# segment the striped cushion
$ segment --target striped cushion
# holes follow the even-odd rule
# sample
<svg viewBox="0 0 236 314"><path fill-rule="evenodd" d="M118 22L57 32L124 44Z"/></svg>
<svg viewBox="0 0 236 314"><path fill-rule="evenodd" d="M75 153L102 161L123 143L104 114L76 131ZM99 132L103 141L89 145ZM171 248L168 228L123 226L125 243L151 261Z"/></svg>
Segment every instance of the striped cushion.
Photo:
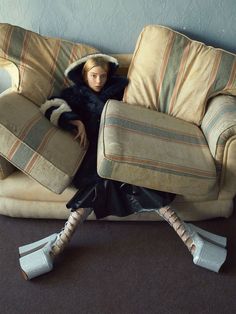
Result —
<svg viewBox="0 0 236 314"><path fill-rule="evenodd" d="M56 95L62 89L69 85L64 76L64 71L70 63L83 56L98 51L94 48L83 44L78 44L56 38L45 37L38 34L19 27L8 24L0 23L0 66L5 67L11 74L13 86L17 92L21 93L34 102L39 105L52 95Z"/></svg>
<svg viewBox="0 0 236 314"><path fill-rule="evenodd" d="M185 36L166 27L156 25L152 25L144 28L139 37L128 74L130 82L124 97L124 101L133 104L142 105L169 114L187 121L200 125L205 112L205 106L209 98L219 93L236 95L236 60L235 55L226 51L207 46L200 42L194 41Z"/></svg>
<svg viewBox="0 0 236 314"><path fill-rule="evenodd" d="M46 187L56 193L60 193L69 185L85 154L85 150L81 148L79 142L73 140L71 134L55 127L40 113L39 108L30 101L17 93L14 92L4 95L0 99L0 109L1 113L0 118L0 150L1 155L15 166Z"/></svg>
<svg viewBox="0 0 236 314"><path fill-rule="evenodd" d="M100 176L160 190L167 191L179 194L200 196L204 199L209 199L210 194L215 197L216 172L214 162L205 139L200 129L195 125L159 112L147 109L140 106L135 106L113 100L107 102L103 112L101 123L99 138L98 165L98 172Z"/></svg>
<svg viewBox="0 0 236 314"><path fill-rule="evenodd" d="M223 161L223 157L227 140L236 136L236 97L221 95L212 99L209 105L206 113L203 119L201 127L204 134L208 142L209 147L213 156L217 162L218 168L221 168Z"/></svg>

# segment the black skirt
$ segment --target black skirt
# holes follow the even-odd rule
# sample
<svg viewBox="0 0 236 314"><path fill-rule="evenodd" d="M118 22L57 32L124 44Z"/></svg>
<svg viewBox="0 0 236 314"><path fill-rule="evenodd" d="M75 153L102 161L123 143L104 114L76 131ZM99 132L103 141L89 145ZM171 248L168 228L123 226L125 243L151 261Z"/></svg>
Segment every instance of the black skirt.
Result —
<svg viewBox="0 0 236 314"><path fill-rule="evenodd" d="M97 219L103 218L110 215L121 217L127 216L136 212L156 210L171 203L175 197L175 194L163 192L119 182L100 178L97 182L88 185L80 189L67 204L67 207L73 211L79 208L92 208L95 214Z"/></svg>

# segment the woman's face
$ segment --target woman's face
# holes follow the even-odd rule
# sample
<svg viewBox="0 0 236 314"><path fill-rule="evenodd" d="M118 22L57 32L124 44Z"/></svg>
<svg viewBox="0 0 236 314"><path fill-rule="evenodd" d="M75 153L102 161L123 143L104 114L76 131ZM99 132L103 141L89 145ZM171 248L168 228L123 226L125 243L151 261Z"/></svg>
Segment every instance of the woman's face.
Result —
<svg viewBox="0 0 236 314"><path fill-rule="evenodd" d="M96 92L100 92L107 80L107 71L106 71L100 66L95 66L87 72L87 83L90 88L94 91Z"/></svg>

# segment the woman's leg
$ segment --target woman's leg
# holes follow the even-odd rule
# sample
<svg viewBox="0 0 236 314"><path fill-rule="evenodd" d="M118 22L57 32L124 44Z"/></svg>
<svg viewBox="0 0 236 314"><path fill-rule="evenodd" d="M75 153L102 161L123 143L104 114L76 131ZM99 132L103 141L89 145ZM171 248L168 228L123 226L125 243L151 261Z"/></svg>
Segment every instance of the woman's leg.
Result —
<svg viewBox="0 0 236 314"><path fill-rule="evenodd" d="M53 234L45 238L30 244L25 245L19 248L20 262L21 269L25 279L29 280L36 277L48 272L52 270L53 266L53 262L54 258L60 254L64 249L69 242L78 225L84 221L89 215L93 210L90 208L79 208L71 213L63 229L57 234Z"/></svg>
<svg viewBox="0 0 236 314"><path fill-rule="evenodd" d="M193 262L198 265L213 271L218 272L220 267L225 261L227 252L225 248L226 246L226 238L219 236L196 227L194 225L185 223L179 218L174 209L169 206L174 198L173 194L158 191L146 188L134 186L131 186L131 189L127 189L127 196L129 199L130 206L137 212L156 212L170 224L187 247L190 252L193 256Z"/></svg>
<svg viewBox="0 0 236 314"><path fill-rule="evenodd" d="M60 254L68 244L79 224L86 220L89 215L92 211L92 208L79 208L71 213L64 227L58 235L57 239L53 245L52 246L51 251L51 255L56 256Z"/></svg>
<svg viewBox="0 0 236 314"><path fill-rule="evenodd" d="M193 253L195 249L194 241L193 240L190 235L190 234L186 228L186 226L183 222L177 215L173 209L169 206L165 206L167 207L163 207L155 211L164 219L164 220L168 222L170 226L174 229L178 236L179 236L190 252L191 253Z"/></svg>

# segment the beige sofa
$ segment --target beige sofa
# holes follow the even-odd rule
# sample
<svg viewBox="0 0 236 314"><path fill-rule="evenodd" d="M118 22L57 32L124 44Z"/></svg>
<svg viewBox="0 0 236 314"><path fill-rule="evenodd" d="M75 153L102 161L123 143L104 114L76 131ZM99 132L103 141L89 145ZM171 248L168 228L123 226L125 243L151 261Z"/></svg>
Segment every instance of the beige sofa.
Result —
<svg viewBox="0 0 236 314"><path fill-rule="evenodd" d="M236 86L235 78L236 68L235 55L222 50L213 48L192 40L167 28L155 25L146 27L140 35L133 55L115 55L120 63L120 74L128 74L130 83L125 93L123 102L108 101L103 112L99 138L98 163L98 172L101 176L178 194L173 204L182 218L188 220L198 220L216 217L229 217L233 209L233 199L235 195L236 175ZM69 133L56 128L40 113L39 106L49 97L70 84L65 79L63 73L68 64L77 58L98 50L87 45L77 44L56 38L48 38L9 24L0 24L0 66L8 70L12 78L12 87L0 95L0 214L14 217L66 219L69 213L64 204L76 193L70 183L86 152L80 146ZM124 220L159 220L158 216L151 213L139 213L121 219ZM106 219L122 220L116 217L107 217Z"/></svg>

